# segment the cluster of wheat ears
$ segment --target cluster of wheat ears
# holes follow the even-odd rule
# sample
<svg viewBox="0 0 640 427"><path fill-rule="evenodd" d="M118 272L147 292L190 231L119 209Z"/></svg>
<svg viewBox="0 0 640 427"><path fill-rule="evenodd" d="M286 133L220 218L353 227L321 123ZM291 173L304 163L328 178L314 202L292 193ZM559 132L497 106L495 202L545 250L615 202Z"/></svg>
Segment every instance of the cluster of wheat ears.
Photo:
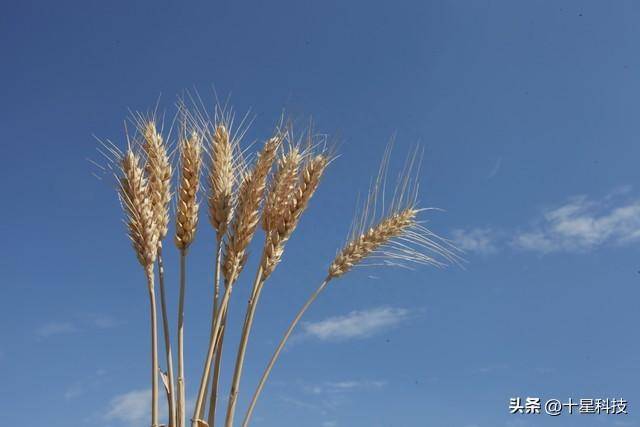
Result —
<svg viewBox="0 0 640 427"><path fill-rule="evenodd" d="M159 427L159 379L166 394L168 427L184 427L186 423L184 359L184 308L186 285L186 258L197 231L202 187L206 190L208 219L216 234L216 249L211 290L212 313L208 349L205 356L194 410L190 418L192 427L214 426L219 393L218 387L224 338L228 328L227 315L232 292L246 264L249 245L260 226L264 232L264 243L241 330L224 421L225 427L233 427L244 360L255 313L263 287L281 260L287 243L334 157L323 139L309 130L295 136L291 126L280 120L274 132L252 157L240 146L247 127L244 120L234 130L234 116L229 108L216 107L212 118L200 108L179 101L173 140L170 144L156 122L156 115L133 114L134 135L127 134L127 145L123 150L111 143L106 144L116 177L119 197L125 213L128 231L136 256L146 275L151 315L151 427ZM359 213L353 222L347 242L330 263L325 278L299 311L286 331L259 381L241 425L247 426L264 385L282 349L305 312L330 282L346 274L354 267L373 262L378 265L402 265L413 263L441 266L457 259L456 249L423 226L419 216L425 210L417 206L419 161L417 153L410 155L389 200L384 200L390 147L384 154L382 164ZM176 341L171 340L165 292L163 242L169 231L170 211L174 211L175 231L174 242L179 251L179 293ZM159 368L156 290L156 278L158 283L165 356L164 370ZM173 366L172 342L177 343L177 373ZM174 188L173 152L177 159L177 183Z"/></svg>

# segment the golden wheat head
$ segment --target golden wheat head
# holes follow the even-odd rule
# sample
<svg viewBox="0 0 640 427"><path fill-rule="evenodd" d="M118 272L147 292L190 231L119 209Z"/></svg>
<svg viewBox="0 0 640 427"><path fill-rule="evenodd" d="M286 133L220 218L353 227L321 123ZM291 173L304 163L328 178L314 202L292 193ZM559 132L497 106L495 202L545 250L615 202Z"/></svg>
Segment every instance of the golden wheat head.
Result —
<svg viewBox="0 0 640 427"><path fill-rule="evenodd" d="M182 250L187 249L194 239L198 220L198 213L199 207L197 198L201 169L201 162L202 138L198 132L193 131L187 136L182 133L180 144L180 179L178 189L178 196L176 214L176 226L175 243L178 248Z"/></svg>
<svg viewBox="0 0 640 427"><path fill-rule="evenodd" d="M419 214L430 209L421 209L417 207L419 161L417 151L408 158L405 168L398 179L391 206L385 206L385 184L391 145L389 145L383 158L378 177L373 186L362 212L356 219L348 242L339 252L328 269L329 278L336 278L351 270L354 266L361 265L368 259L377 260L378 264L405 266L410 263L444 266L448 262L456 262L460 261L457 251L449 241L439 237L423 226L418 218Z"/></svg>
<svg viewBox="0 0 640 427"><path fill-rule="evenodd" d="M303 159L303 155L297 146L291 146L287 152L282 155L278 162L277 168L270 185L265 200L262 215L262 228L267 231L274 227L283 210L287 209L296 188L298 179L299 167Z"/></svg>
<svg viewBox="0 0 640 427"><path fill-rule="evenodd" d="M145 169L148 182L148 189L152 205L154 220L158 228L159 238L161 240L167 235L169 219L169 203L171 199L171 183L172 169L166 144L162 136L158 131L154 120L146 120L143 124L143 129L142 129L144 140L143 148L146 155L146 162Z"/></svg>
<svg viewBox="0 0 640 427"><path fill-rule="evenodd" d="M228 240L225 245L225 251L222 271L228 286L232 285L243 268L246 261L246 250L255 233L260 216L260 204L264 195L267 178L274 162L275 158L284 136L279 132L274 136L267 140L257 158L254 166L243 178L239 187L237 205Z"/></svg>
<svg viewBox="0 0 640 427"><path fill-rule="evenodd" d="M153 212L146 181L139 157L131 148L121 157L121 174L118 178L119 193L127 218L128 232L138 260L143 267L148 270L152 268L156 258L157 252L158 233L154 218Z"/></svg>
<svg viewBox="0 0 640 427"><path fill-rule="evenodd" d="M219 240L225 234L233 212L233 188L235 179L234 146L227 127L225 123L219 123L215 127L211 140L210 149L209 184L210 189L209 198L209 216L211 224L217 232Z"/></svg>
<svg viewBox="0 0 640 427"><path fill-rule="evenodd" d="M282 160L277 176L285 182L282 186L285 188L282 194L275 201L270 211L265 210L263 214L268 220L264 221L266 234L266 239L261 266L263 270L263 278L268 277L280 261L283 253L285 244L295 229L302 214L306 209L311 198L319 185L321 178L329 162L327 154L323 152L315 155L307 155L301 171L290 178L287 169L293 167L288 164L295 163L299 154L295 148ZM279 188L276 180L273 185L275 194ZM289 162L285 161L289 155L293 158ZM298 168L296 163L296 172Z"/></svg>

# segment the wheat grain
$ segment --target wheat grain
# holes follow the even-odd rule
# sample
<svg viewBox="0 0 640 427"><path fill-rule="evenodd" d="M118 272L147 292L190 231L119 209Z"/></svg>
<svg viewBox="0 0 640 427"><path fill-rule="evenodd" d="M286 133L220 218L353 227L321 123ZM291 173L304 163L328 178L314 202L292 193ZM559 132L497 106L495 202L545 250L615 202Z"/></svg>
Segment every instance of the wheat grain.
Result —
<svg viewBox="0 0 640 427"><path fill-rule="evenodd" d="M232 286L244 266L246 259L246 250L255 232L259 219L259 209L265 189L267 177L270 171L278 149L283 139L282 134L278 132L275 136L267 140L255 163L254 167L244 177L239 187L237 209L231 227L231 232L225 247L223 273L227 286Z"/></svg>
<svg viewBox="0 0 640 427"><path fill-rule="evenodd" d="M176 225L175 244L181 250L187 249L194 239L198 220L198 211L199 207L197 197L199 186L201 163L201 148L202 150L201 136L194 130L188 137L182 136L180 143L180 180L178 190L178 196L176 218Z"/></svg>
<svg viewBox="0 0 640 427"><path fill-rule="evenodd" d="M139 156L129 148L121 160L121 166L122 174L119 179L120 198L127 214L129 235L131 240L138 260L145 269L152 269L157 255L158 231L155 222L150 199L148 193L147 184Z"/></svg>
<svg viewBox="0 0 640 427"><path fill-rule="evenodd" d="M347 244L337 256L334 260L329 268L329 275L334 278L343 275L353 267L382 246L389 242L391 239L399 236L409 228L414 225L417 212L415 209L405 209L386 218L376 226Z"/></svg>
<svg viewBox="0 0 640 427"><path fill-rule="evenodd" d="M323 153L314 156L306 161L300 174L292 183L287 182L291 179L284 169L287 165L283 163L283 178L285 182L283 195L276 200L270 211L264 210L264 216L271 219L265 221L267 235L262 260L263 278L266 279L273 271L281 259L284 249L284 245L295 229L300 217L307 207L310 200L317 188L321 178L328 164L328 157Z"/></svg>
<svg viewBox="0 0 640 427"><path fill-rule="evenodd" d="M298 179L299 166L303 159L303 156L297 146L292 146L289 150L278 162L278 167L273 177L265 199L262 216L262 228L267 232L275 226L283 211L289 209L289 203L294 194Z"/></svg>
<svg viewBox="0 0 640 427"><path fill-rule="evenodd" d="M209 199L209 216L211 224L217 232L218 240L221 240L225 233L232 216L233 204L233 187L235 179L234 160L234 147L227 127L223 122L216 126L211 138L210 153L211 160L209 171L209 184L210 188Z"/></svg>
<svg viewBox="0 0 640 427"><path fill-rule="evenodd" d="M154 121L150 120L146 122L143 130L144 134L144 141L143 148L146 155L146 159L145 170L148 181L149 193L153 209L154 220L158 229L159 239L162 240L166 235L168 230L169 216L168 207L171 197L171 180L172 170L166 145L162 136L157 130Z"/></svg>

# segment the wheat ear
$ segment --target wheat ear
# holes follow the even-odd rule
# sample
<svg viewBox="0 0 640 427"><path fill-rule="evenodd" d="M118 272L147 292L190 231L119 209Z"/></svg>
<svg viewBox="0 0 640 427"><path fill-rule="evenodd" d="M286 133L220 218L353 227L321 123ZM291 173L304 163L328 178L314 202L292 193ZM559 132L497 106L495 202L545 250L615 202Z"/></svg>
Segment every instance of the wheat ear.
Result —
<svg viewBox="0 0 640 427"><path fill-rule="evenodd" d="M180 180L178 188L178 196L176 218L176 226L175 243L178 248L183 251L187 249L194 239L198 220L198 214L199 206L197 198L202 161L201 157L202 145L202 137L194 130L190 135L181 137L180 148Z"/></svg>
<svg viewBox="0 0 640 427"><path fill-rule="evenodd" d="M197 197L201 168L201 162L202 139L199 133L193 130L187 137L186 132L186 124L183 124L179 145L180 149L180 180L178 188L178 199L177 203L175 243L180 251L180 283L178 313L178 375L177 388L178 392L177 419L177 427L184 427L186 420L185 408L186 404L184 366L184 301L186 289L186 261L187 251L194 238L198 221L198 211L199 207Z"/></svg>
<svg viewBox="0 0 640 427"><path fill-rule="evenodd" d="M275 205L276 209L265 211L264 216L268 225L266 229L266 238L261 265L265 279L271 274L281 259L285 244L295 229L302 214L308 206L309 201L315 192L329 160L325 154L318 154L307 160L303 166L301 173L291 183L284 186L286 192L291 195L283 198ZM290 180L285 176L286 181Z"/></svg>
<svg viewBox="0 0 640 427"><path fill-rule="evenodd" d="M263 227L265 228L266 236L261 263L255 279L251 296L249 300L238 349L227 410L225 427L232 427L236 408L242 371L249 337L261 292L265 282L279 262L283 253L285 244L295 229L300 217L307 207L310 200L317 188L328 162L327 158L324 153L316 155L308 159L303 166L302 172L298 174L300 162L303 158L297 147L292 147L279 163L279 167L272 183L269 195L266 199L263 215Z"/></svg>
<svg viewBox="0 0 640 427"><path fill-rule="evenodd" d="M243 177L238 193L237 211L232 224L228 241L225 247L223 274L228 287L232 286L244 266L246 259L246 250L255 233L260 216L260 206L265 190L267 177L272 167L277 151L281 144L283 137L280 133L266 142L256 161L254 168Z"/></svg>
<svg viewBox="0 0 640 427"><path fill-rule="evenodd" d="M260 217L260 206L264 194L267 178L272 167L278 150L284 137L279 131L275 136L267 140L258 155L254 166L243 178L239 187L237 206L230 229L230 234L225 246L224 259L222 266L222 272L225 279L226 288L219 305L217 314L214 324L213 333L210 337L209 348L205 361L197 398L195 404L192 426L196 427L207 424L199 418L201 412L208 379L223 319L226 317L227 307L233 286L246 261L246 250L255 233Z"/></svg>
<svg viewBox="0 0 640 427"><path fill-rule="evenodd" d="M216 232L216 245L214 287L214 296L210 334L214 333L213 329L219 306L222 253L222 244L233 215L235 201L234 194L234 188L238 171L242 169L242 158L239 146L240 140L246 131L241 123L235 135L231 136L231 129L233 125L234 115L232 111L217 106L215 124L210 138L209 191L209 219ZM217 403L218 387L224 335L221 331L216 349L213 374L211 378L210 396L209 401L208 424L212 426L215 421L215 414ZM223 319L221 326L223 329L227 319ZM200 417L204 417L201 412Z"/></svg>
<svg viewBox="0 0 640 427"><path fill-rule="evenodd" d="M216 126L211 138L210 151L209 185L210 189L208 201L209 203L209 215L210 221L217 233L218 240L221 240L225 233L232 216L233 204L233 188L235 179L234 156L234 147L231 139L227 127L223 122Z"/></svg>
<svg viewBox="0 0 640 427"><path fill-rule="evenodd" d="M149 295L151 324L151 381L152 385L151 408L151 427L158 427L158 378L159 370L157 348L157 315L154 284L154 276L153 267L157 254L158 231L155 224L144 172L138 155L129 148L121 159L121 175L118 179L120 198L128 219L128 231L138 260L145 270Z"/></svg>
<svg viewBox="0 0 640 427"><path fill-rule="evenodd" d="M384 203L384 183L389 155L389 149L385 153L378 177L361 215L357 221L359 225L355 228L351 238L331 263L326 277L295 316L273 354L256 388L243 422L243 427L248 426L251 416L268 377L288 339L306 311L332 280L343 275L353 267L362 264L366 258L382 258L388 266L400 262L408 262L441 266L445 264L431 255L437 255L447 260L456 260L455 251L447 247L447 242L440 239L420 224L416 216L422 211L416 207L418 186L414 155L401 175L391 207L385 210ZM383 202L380 216L376 219L375 212L378 206L379 195Z"/></svg>
<svg viewBox="0 0 640 427"><path fill-rule="evenodd" d="M144 137L143 149L146 155L146 162L145 169L154 220L158 231L158 250L157 259L163 333L167 368L166 381L166 388L169 414L168 421L169 427L174 427L176 423L174 375L173 368L173 360L171 347L164 278L164 265L162 251L162 241L168 232L169 214L169 204L171 197L171 185L172 169L166 144L162 136L158 131L154 119L139 120L140 130Z"/></svg>

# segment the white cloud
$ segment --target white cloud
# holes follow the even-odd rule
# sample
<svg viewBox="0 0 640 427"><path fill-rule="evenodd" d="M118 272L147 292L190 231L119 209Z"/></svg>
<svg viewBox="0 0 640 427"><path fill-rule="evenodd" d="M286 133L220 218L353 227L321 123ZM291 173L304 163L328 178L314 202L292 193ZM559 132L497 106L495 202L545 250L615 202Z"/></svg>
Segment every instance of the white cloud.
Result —
<svg viewBox="0 0 640 427"><path fill-rule="evenodd" d="M304 388L306 392L314 394L330 394L355 392L379 390L385 387L387 383L386 381L374 380L347 380L349 381L326 382L318 385L306 386Z"/></svg>
<svg viewBox="0 0 640 427"><path fill-rule="evenodd" d="M36 335L40 338L47 338L54 335L67 334L77 332L78 328L74 324L70 322L64 322L52 321L46 323L42 325L36 329Z"/></svg>
<svg viewBox="0 0 640 427"><path fill-rule="evenodd" d="M82 384L78 382L73 384L66 389L63 395L64 399L66 400L70 400L74 399L83 395L85 391L83 386Z"/></svg>
<svg viewBox="0 0 640 427"><path fill-rule="evenodd" d="M110 420L115 420L123 422L129 425L142 425L150 419L150 411L151 389L135 390L117 396L111 400L109 407L105 415L105 419Z"/></svg>
<svg viewBox="0 0 640 427"><path fill-rule="evenodd" d="M119 322L114 318L108 315L94 314L89 317L93 318L91 320L94 326L101 329L108 329L113 327L118 326Z"/></svg>
<svg viewBox="0 0 640 427"><path fill-rule="evenodd" d="M151 388L134 390L118 395L112 399L102 417L105 421L116 421L121 423L126 426L136 427L142 425L149 425L151 417ZM166 420L167 408L166 394L160 384L158 398L159 420L161 425ZM193 412L195 401L187 396L186 403L186 409L188 414Z"/></svg>
<svg viewBox="0 0 640 427"><path fill-rule="evenodd" d="M569 199L567 203L556 208L545 211L540 221L531 229L517 233L512 244L517 248L545 253L562 251L569 252L579 252L591 250L607 244L624 244L640 240L640 200L617 201L615 195L611 195L598 202L590 200L585 196L580 196Z"/></svg>
<svg viewBox="0 0 640 427"><path fill-rule="evenodd" d="M497 252L497 244L498 236L496 232L489 228L477 228L475 229L467 230L457 229L452 231L452 239L455 246L463 251L474 252L484 254L491 254Z"/></svg>
<svg viewBox="0 0 640 427"><path fill-rule="evenodd" d="M613 245L625 245L640 241L640 199L630 197L631 187L619 187L597 201L584 195L571 197L563 204L544 210L527 226L513 230L490 227L468 229L456 229L451 232L453 243L464 251L483 254L492 254L509 247L523 250L543 253L564 252L586 252Z"/></svg>
<svg viewBox="0 0 640 427"><path fill-rule="evenodd" d="M336 340L343 340L366 337L370 336L382 330L385 330L393 327L408 319L410 313L409 309L388 307L381 307L362 311L353 311L343 316L339 316L331 317L321 321L315 322L308 322L303 325L305 333L325 341Z"/></svg>

